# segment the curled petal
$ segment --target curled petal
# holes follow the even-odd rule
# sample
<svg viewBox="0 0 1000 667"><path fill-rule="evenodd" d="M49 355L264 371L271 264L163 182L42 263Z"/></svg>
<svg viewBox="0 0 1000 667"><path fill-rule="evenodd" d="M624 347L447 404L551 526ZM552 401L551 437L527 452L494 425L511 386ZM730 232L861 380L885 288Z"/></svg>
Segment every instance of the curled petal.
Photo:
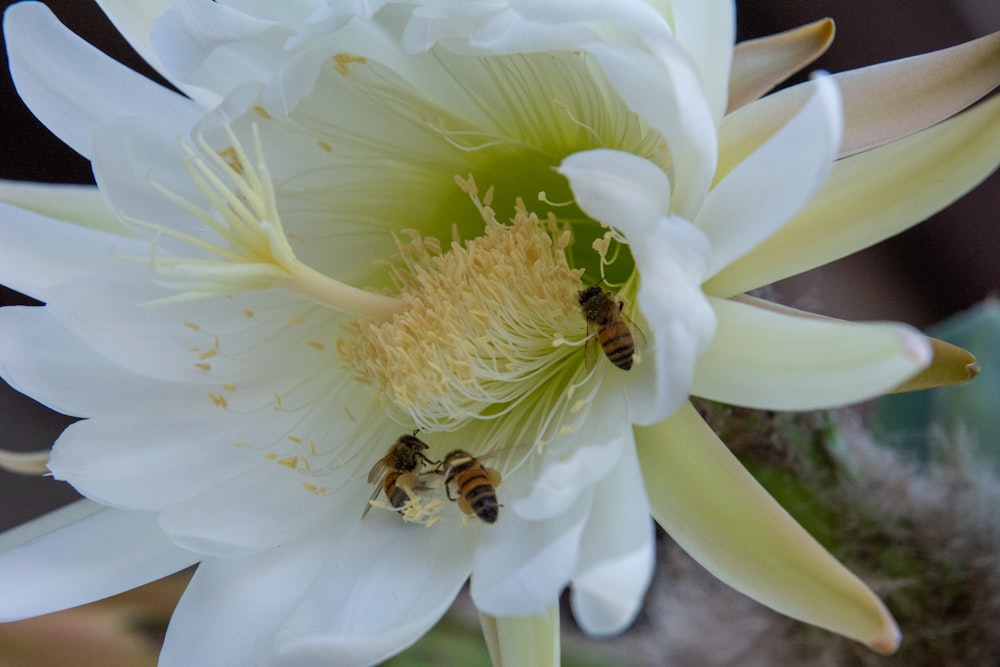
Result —
<svg viewBox="0 0 1000 667"><path fill-rule="evenodd" d="M581 492L606 477L620 459L623 451L632 447L632 436L630 424L619 417L629 409L624 393L609 391L592 407L590 416L579 432L568 436L574 439L572 453L545 462L538 476L533 480L531 489L528 494L511 502L511 510L524 519L535 521L551 518L565 512L578 498Z"/></svg>
<svg viewBox="0 0 1000 667"><path fill-rule="evenodd" d="M706 292L722 297L742 293L843 257L905 230L947 206L974 187L996 169L1000 158L1000 96L996 96L946 122L895 142L837 162L826 184L800 213L769 239L710 279L705 285Z"/></svg>
<svg viewBox="0 0 1000 667"><path fill-rule="evenodd" d="M206 106L214 106L228 93L241 83L253 81L261 82L270 79L278 65L289 59L283 45L290 33L289 29L276 21L256 17L242 12L226 4L199 0L181 0L160 16L152 26L151 41L171 80L181 83L185 91L199 99Z"/></svg>
<svg viewBox="0 0 1000 667"><path fill-rule="evenodd" d="M649 359L638 365L627 385L632 423L651 424L661 420L686 401L694 372L693 363L706 347L715 330L715 318L700 289L710 263L710 247L707 239L697 227L680 218L666 215L667 180L663 172L649 161L618 151L594 150L577 153L564 160L558 171L567 177L578 205L590 216L621 231L627 239L642 280L638 291L638 307L648 327L651 340Z"/></svg>
<svg viewBox="0 0 1000 667"><path fill-rule="evenodd" d="M735 6L730 0L675 0L669 4L675 36L696 67L716 122L720 121L726 109L735 34Z"/></svg>
<svg viewBox="0 0 1000 667"><path fill-rule="evenodd" d="M901 636L895 622L880 600L857 578L827 552L759 485L689 405L658 426L636 428L638 451L653 517L695 560L728 585L779 612L867 644L876 651L890 653L897 647Z"/></svg>
<svg viewBox="0 0 1000 667"><path fill-rule="evenodd" d="M693 394L719 401L754 408L780 410L802 410L835 407L871 398L886 392L917 373L930 363L932 356L930 345L922 334L908 326L894 323L854 323L819 317L759 300L746 299L742 302L710 298L720 323L718 333L697 365Z"/></svg>
<svg viewBox="0 0 1000 667"><path fill-rule="evenodd" d="M35 116L65 143L82 155L90 157L92 134L99 125L115 117L138 116L153 120L165 135L174 136L194 123L198 107L189 100L154 83L111 59L66 29L44 5L32 1L11 6L4 14L4 32L11 72L19 95Z"/></svg>
<svg viewBox="0 0 1000 667"><path fill-rule="evenodd" d="M558 600L560 593L570 582L578 560L580 541L593 502L593 490L588 490L581 494L577 502L561 515L542 521L526 521L512 512L502 512L496 524L481 532L471 586L471 595L478 609L493 616L522 616L542 614Z"/></svg>
<svg viewBox="0 0 1000 667"><path fill-rule="evenodd" d="M807 66L827 50L834 38L834 22L827 18L804 26L772 35L739 43L734 48L731 78L729 82L729 105L726 113L731 113L757 99L796 72Z"/></svg>
<svg viewBox="0 0 1000 667"><path fill-rule="evenodd" d="M91 501L80 501L4 534L0 543L4 550L0 555L0 619L5 621L39 615L87 603L113 595L174 573L196 562L197 556L174 545L159 530L155 514L121 511L102 507Z"/></svg>
<svg viewBox="0 0 1000 667"><path fill-rule="evenodd" d="M634 448L630 443L610 475L598 485L593 508L581 542L579 564L572 580L571 600L575 620L590 635L612 635L623 631L634 619L639 610L653 574L655 556L653 527L648 519L649 506L641 484L641 472Z"/></svg>
<svg viewBox="0 0 1000 667"><path fill-rule="evenodd" d="M829 76L819 76L812 81L813 94L797 114L757 150L725 176L708 194L694 221L707 235L712 246L712 257L709 273L715 274L769 237L805 206L824 183L832 167L841 136L842 122L839 91Z"/></svg>

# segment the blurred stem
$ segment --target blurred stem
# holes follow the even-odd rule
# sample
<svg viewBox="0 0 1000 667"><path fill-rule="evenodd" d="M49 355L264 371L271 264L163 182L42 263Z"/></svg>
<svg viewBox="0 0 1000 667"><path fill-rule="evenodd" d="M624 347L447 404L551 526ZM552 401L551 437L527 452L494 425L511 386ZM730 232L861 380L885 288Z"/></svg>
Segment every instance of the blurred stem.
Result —
<svg viewBox="0 0 1000 667"><path fill-rule="evenodd" d="M560 639L559 606L554 604L544 616L495 617L480 613L480 621L493 667L560 667Z"/></svg>

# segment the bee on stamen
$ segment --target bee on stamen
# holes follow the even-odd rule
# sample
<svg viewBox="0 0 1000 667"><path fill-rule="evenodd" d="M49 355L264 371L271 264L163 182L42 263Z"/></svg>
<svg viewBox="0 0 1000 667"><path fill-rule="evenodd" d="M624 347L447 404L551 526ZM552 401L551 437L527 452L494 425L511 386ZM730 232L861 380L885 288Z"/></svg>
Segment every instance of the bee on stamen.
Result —
<svg viewBox="0 0 1000 667"><path fill-rule="evenodd" d="M497 520L500 505L496 495L496 487L501 483L501 475L497 470L485 467L479 460L466 451L460 450L453 450L440 462L437 472L445 474L445 489L448 499L457 502L460 509L467 515L474 514L484 522L492 524ZM456 488L456 497L452 497L451 488L453 482Z"/></svg>
<svg viewBox="0 0 1000 667"><path fill-rule="evenodd" d="M596 355L596 348L598 343L607 357L616 367L626 371L632 367L636 345L632 330L634 326L638 335L642 336L633 322L630 328L630 321L622 311L624 305L622 301L616 301L611 293L595 285L578 292L578 301L587 324L590 337L587 343L586 350L588 361Z"/></svg>
<svg viewBox="0 0 1000 667"><path fill-rule="evenodd" d="M403 434L390 447L385 455L373 466L368 475L368 484L378 484L362 514L362 519L366 516L374 501L380 493L384 492L389 504L396 509L402 508L408 501L415 497L419 485L419 475L423 464L437 465L440 461L432 461L422 452L428 449L428 445L416 437L417 430L411 434Z"/></svg>

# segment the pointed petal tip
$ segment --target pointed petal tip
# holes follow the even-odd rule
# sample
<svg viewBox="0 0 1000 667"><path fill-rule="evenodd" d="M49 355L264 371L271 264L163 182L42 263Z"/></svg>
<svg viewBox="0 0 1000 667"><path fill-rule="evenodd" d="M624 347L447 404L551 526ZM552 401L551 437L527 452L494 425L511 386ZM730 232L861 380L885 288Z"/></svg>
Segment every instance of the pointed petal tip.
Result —
<svg viewBox="0 0 1000 667"><path fill-rule="evenodd" d="M932 356L925 368L909 380L887 393L901 393L961 384L971 381L979 374L980 368L976 357L965 349L939 339L927 337Z"/></svg>
<svg viewBox="0 0 1000 667"><path fill-rule="evenodd" d="M868 643L869 648L878 653L884 655L890 655L896 652L901 642L902 636L899 629L891 615L886 611L884 615L884 623L879 634L870 641Z"/></svg>

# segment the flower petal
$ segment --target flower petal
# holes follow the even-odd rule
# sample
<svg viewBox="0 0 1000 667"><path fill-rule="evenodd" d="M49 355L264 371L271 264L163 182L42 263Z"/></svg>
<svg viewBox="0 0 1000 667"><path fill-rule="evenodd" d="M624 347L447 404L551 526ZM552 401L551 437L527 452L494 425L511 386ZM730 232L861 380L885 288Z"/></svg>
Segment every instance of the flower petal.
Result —
<svg viewBox="0 0 1000 667"><path fill-rule="evenodd" d="M168 72L171 80L182 84L184 90L203 102L203 106L214 106L233 89L242 83L267 81L291 55L284 49L284 43L291 31L279 22L249 15L225 4L202 0L180 0L153 23L150 39L156 53Z"/></svg>
<svg viewBox="0 0 1000 667"><path fill-rule="evenodd" d="M194 122L197 108L191 101L156 84L111 59L66 29L43 4L32 2L14 4L4 13L4 32L12 76L21 99L43 123L64 142L82 155L90 156L92 134L97 126L115 117L138 116L154 121L165 135L173 135Z"/></svg>
<svg viewBox="0 0 1000 667"><path fill-rule="evenodd" d="M673 187L671 210L688 220L693 218L710 186L718 157L718 149L715 123L697 75L688 64L686 56L674 42L664 40L650 44L651 54L644 50L624 45L611 46L601 43L585 45L585 49L597 57L609 81L627 106L663 135L670 157Z"/></svg>
<svg viewBox="0 0 1000 667"><path fill-rule="evenodd" d="M0 201L57 220L68 222L94 230L131 237L131 232L115 217L105 204L97 188L89 185L56 184L0 180Z"/></svg>
<svg viewBox="0 0 1000 667"><path fill-rule="evenodd" d="M689 394L694 371L693 364L714 334L715 318L700 289L710 262L709 243L701 231L683 219L667 216L667 181L662 171L650 162L630 154L607 150L578 152L564 160L558 171L568 178L577 203L589 216L621 231L626 237L642 280L638 291L638 305L652 340L647 359L634 368L624 390L628 392L631 423L656 424L682 404Z"/></svg>
<svg viewBox="0 0 1000 667"><path fill-rule="evenodd" d="M723 402L754 408L778 410L804 410L835 407L871 398L892 389L927 366L933 357L927 338L907 325L891 323L854 323L819 317L759 300L745 299L741 302L711 298L719 323L718 331L710 346L698 362L692 394Z"/></svg>
<svg viewBox="0 0 1000 667"><path fill-rule="evenodd" d="M641 472L634 447L628 446L612 473L597 486L593 508L581 541L579 562L572 580L571 600L575 620L590 635L612 635L622 631L636 618L652 577L655 562L654 531L648 517L649 507L641 482Z"/></svg>
<svg viewBox="0 0 1000 667"><path fill-rule="evenodd" d="M707 292L720 296L738 294L824 264L862 249L900 232L925 219L965 194L996 169L1000 158L1000 97L994 97L973 108L936 126L893 143L837 162L825 186L797 216L769 239L712 278L704 287Z"/></svg>
<svg viewBox="0 0 1000 667"><path fill-rule="evenodd" d="M712 257L709 273L713 275L768 238L809 202L830 173L839 143L842 123L839 92L830 77L821 76L812 80L813 95L795 116L758 149L728 173L708 194L694 221L707 235L712 246Z"/></svg>
<svg viewBox="0 0 1000 667"><path fill-rule="evenodd" d="M690 555L726 584L785 615L822 627L864 643L881 652L892 652L900 641L899 630L881 601L857 578L820 546L750 475L689 405L658 426L637 428L638 453L654 518Z"/></svg>
<svg viewBox="0 0 1000 667"><path fill-rule="evenodd" d="M804 68L825 52L833 41L835 29L833 20L826 18L791 30L739 43L734 48L731 78L729 84L729 103L728 114L754 101L796 72Z"/></svg>
<svg viewBox="0 0 1000 667"><path fill-rule="evenodd" d="M158 663L159 667L189 667L195 665L263 665L272 651L275 633L310 586L317 573L325 564L329 555L316 538L308 542L300 542L293 548L275 549L240 558L208 559L200 564L172 616Z"/></svg>
<svg viewBox="0 0 1000 667"><path fill-rule="evenodd" d="M187 406L173 402L182 397L166 392L165 386L116 366L85 345L55 318L48 307L7 307L0 310L0 373L5 381L20 392L63 414L82 417L89 417L129 410L148 404L155 392L159 394L159 401L168 400L182 409Z"/></svg>
<svg viewBox="0 0 1000 667"><path fill-rule="evenodd" d="M840 73L833 75L842 90L844 106L844 135L839 156L844 157L882 145L927 128L959 112L983 97L1000 83L1000 31L982 38L939 51ZM806 87L800 84L763 98L726 117L719 131L720 158L717 179L748 155L800 108L808 94Z"/></svg>
<svg viewBox="0 0 1000 667"><path fill-rule="evenodd" d="M175 4L175 0L96 0L102 11L137 53L160 74L167 76L153 49L150 37L154 20Z"/></svg>
<svg viewBox="0 0 1000 667"><path fill-rule="evenodd" d="M344 502L351 497L346 494L337 494L331 499L312 492L303 487L303 474L277 464L267 465L259 454L251 458L243 457L244 464L250 461L257 464L238 475L222 479L234 466L230 465L219 475L220 479L196 496L162 512L160 516L161 527L180 545L200 553L226 557L281 545L315 528L325 516L345 505L359 513L364 501L358 496L355 503Z"/></svg>
<svg viewBox="0 0 1000 667"><path fill-rule="evenodd" d="M466 0L437 0L415 9L404 33L404 45L412 53L429 50L435 44L440 43L450 50L462 53L501 54L579 48L582 43L592 41L613 27L617 31L638 34L670 34L670 29L663 16L645 2L633 0L620 0L614 3L592 0L565 1L513 0L470 2Z"/></svg>
<svg viewBox="0 0 1000 667"><path fill-rule="evenodd" d="M53 612L107 597L149 582L185 568L197 561L197 556L174 545L160 531L154 514L120 511L101 507L90 501L79 502L2 535L6 550L0 553L0 619L7 621ZM34 538L24 544L22 535Z"/></svg>
<svg viewBox="0 0 1000 667"><path fill-rule="evenodd" d="M544 615L534 616L502 617L498 618L480 613L480 620L490 653L492 667L560 667L561 661L559 606L554 604Z"/></svg>
<svg viewBox="0 0 1000 667"><path fill-rule="evenodd" d="M523 616L544 614L556 602L573 575L579 554L579 544L592 505L593 491L587 490L564 514L542 521L529 521L522 519L513 512L502 512L496 524L481 529L471 586L472 597L478 609L493 616Z"/></svg>
<svg viewBox="0 0 1000 667"><path fill-rule="evenodd" d="M545 461L528 494L510 502L511 510L524 519L532 521L544 520L564 513L578 498L580 493L607 476L621 458L622 452L632 448L632 436L630 424L620 416L628 410L625 393L611 390L602 393L591 408L591 413L579 432L565 436L572 439L572 453Z"/></svg>
<svg viewBox="0 0 1000 667"><path fill-rule="evenodd" d="M79 226L57 221L31 211L0 203L0 236L4 240L0 245L0 282L24 294L47 302L50 289L107 262L113 251L119 250L124 254L148 254L148 244L145 251L134 241L121 236L92 231Z"/></svg>
<svg viewBox="0 0 1000 667"><path fill-rule="evenodd" d="M301 667L324 664L344 666L377 664L413 643L431 628L450 606L469 574L473 544L461 525L445 526L439 524L430 529L401 525L397 516L383 515L377 520L355 521L354 528L331 539L324 567L300 598L293 612L282 625L276 637L274 664Z"/></svg>
<svg viewBox="0 0 1000 667"><path fill-rule="evenodd" d="M980 370L977 360L971 353L962 348L942 340L934 338L928 338L933 352L933 359L930 365L922 371L888 393L899 393L955 385L971 381L979 374Z"/></svg>
<svg viewBox="0 0 1000 667"><path fill-rule="evenodd" d="M730 0L673 0L670 4L675 37L696 67L717 125L726 110L735 35L735 6Z"/></svg>

